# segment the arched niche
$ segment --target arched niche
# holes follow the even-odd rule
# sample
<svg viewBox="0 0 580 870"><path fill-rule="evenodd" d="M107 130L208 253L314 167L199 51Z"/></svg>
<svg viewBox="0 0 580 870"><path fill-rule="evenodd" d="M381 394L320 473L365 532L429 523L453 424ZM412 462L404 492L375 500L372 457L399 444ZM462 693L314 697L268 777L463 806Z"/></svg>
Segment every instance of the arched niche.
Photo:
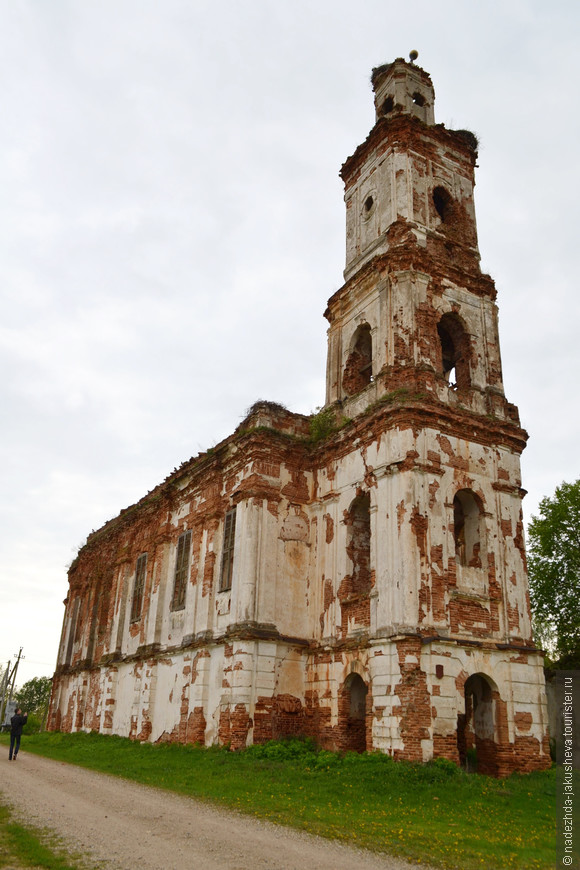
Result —
<svg viewBox="0 0 580 870"><path fill-rule="evenodd" d="M472 491L468 489L461 489L456 492L453 501L453 534L456 564L464 567L475 568L482 568L485 548L485 530L483 518L483 506L479 497Z"/></svg>
<svg viewBox="0 0 580 870"><path fill-rule="evenodd" d="M370 512L370 494L362 493L355 498L351 504L348 514L347 537L347 553L352 563L350 593L354 595L368 595L371 588L371 568L370 561L371 539Z"/></svg>

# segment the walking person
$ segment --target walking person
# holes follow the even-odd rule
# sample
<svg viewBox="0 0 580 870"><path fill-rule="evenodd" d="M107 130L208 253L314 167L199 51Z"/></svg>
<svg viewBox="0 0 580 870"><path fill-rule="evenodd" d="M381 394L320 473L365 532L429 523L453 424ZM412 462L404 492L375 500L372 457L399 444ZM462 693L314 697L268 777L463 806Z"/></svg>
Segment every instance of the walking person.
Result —
<svg viewBox="0 0 580 870"><path fill-rule="evenodd" d="M11 718L10 744L9 755L9 760L16 760L20 745L23 728L27 721L28 713L23 714L21 708L17 707L15 714Z"/></svg>

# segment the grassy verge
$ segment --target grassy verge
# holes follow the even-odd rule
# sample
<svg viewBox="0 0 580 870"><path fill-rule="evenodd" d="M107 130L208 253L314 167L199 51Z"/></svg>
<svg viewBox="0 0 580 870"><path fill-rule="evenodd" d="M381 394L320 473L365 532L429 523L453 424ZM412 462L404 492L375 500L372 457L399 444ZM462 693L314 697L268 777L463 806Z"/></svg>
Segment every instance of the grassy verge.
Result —
<svg viewBox="0 0 580 870"><path fill-rule="evenodd" d="M21 868L46 868L46 870L80 870L85 864L71 863L72 859L54 838L22 825L13 821L9 808L0 803L0 867Z"/></svg>
<svg viewBox="0 0 580 870"><path fill-rule="evenodd" d="M204 749L196 746L138 744L122 738L82 734L45 734L26 736L25 750L217 803L275 822L441 867L468 870L484 868L552 869L555 858L555 770L500 780L462 773L455 765L441 759L426 765L396 763L382 753L341 755L318 750L308 742L271 743L234 754L223 748Z"/></svg>

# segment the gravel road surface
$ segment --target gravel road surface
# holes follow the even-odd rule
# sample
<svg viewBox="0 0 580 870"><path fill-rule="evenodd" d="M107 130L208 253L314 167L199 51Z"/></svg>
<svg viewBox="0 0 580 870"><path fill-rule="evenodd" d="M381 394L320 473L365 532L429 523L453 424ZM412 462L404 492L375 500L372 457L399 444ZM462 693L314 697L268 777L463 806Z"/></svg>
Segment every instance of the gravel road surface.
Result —
<svg viewBox="0 0 580 870"><path fill-rule="evenodd" d="M21 751L16 762L8 762L7 754L0 758L0 789L3 801L11 805L17 818L28 824L52 830L73 850L89 854L92 865L112 870L217 870L353 870L407 870L414 866L400 859L377 855L201 803L192 799L27 753Z"/></svg>

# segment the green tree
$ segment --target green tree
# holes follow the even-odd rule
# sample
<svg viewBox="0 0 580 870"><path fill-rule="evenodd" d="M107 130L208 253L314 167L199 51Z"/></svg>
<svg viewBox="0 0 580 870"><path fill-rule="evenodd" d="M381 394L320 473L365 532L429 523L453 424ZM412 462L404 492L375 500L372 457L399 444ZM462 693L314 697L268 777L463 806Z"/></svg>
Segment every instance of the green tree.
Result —
<svg viewBox="0 0 580 870"><path fill-rule="evenodd" d="M15 699L19 706L25 711L36 716L42 722L46 715L50 698L52 679L48 677L36 677L25 683L15 694Z"/></svg>
<svg viewBox="0 0 580 870"><path fill-rule="evenodd" d="M554 496L544 498L539 504L539 516L533 516L528 528L528 566L531 606L535 624L540 627L543 638L553 636L556 656L566 667L577 667L580 660L580 479L572 484L564 483L556 489Z"/></svg>

